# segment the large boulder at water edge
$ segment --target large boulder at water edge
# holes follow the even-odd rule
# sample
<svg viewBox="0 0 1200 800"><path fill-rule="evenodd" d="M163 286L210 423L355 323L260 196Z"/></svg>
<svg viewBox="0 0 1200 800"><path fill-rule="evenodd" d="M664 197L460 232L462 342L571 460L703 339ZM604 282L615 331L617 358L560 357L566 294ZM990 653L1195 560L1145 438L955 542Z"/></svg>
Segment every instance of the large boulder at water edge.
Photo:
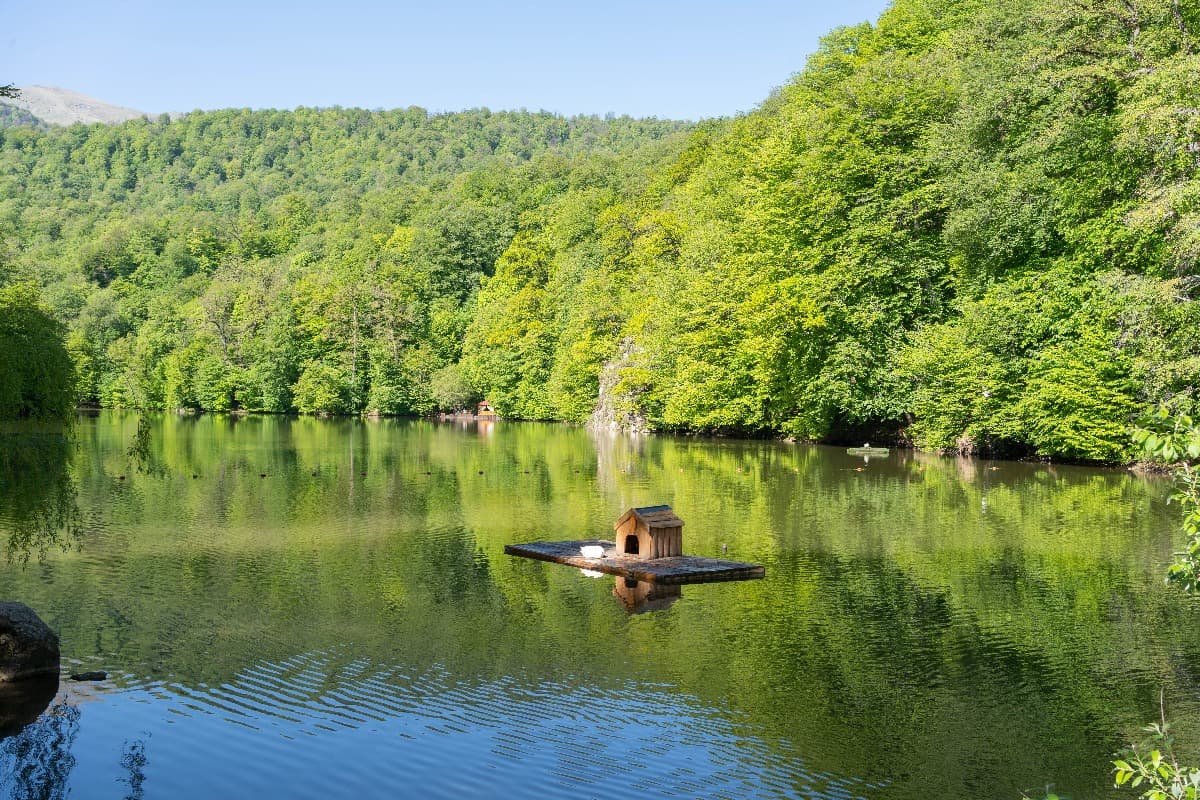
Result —
<svg viewBox="0 0 1200 800"><path fill-rule="evenodd" d="M38 616L33 610L21 603L9 602L0 602L0 684L41 676L53 675L57 678L60 666L59 638Z"/></svg>

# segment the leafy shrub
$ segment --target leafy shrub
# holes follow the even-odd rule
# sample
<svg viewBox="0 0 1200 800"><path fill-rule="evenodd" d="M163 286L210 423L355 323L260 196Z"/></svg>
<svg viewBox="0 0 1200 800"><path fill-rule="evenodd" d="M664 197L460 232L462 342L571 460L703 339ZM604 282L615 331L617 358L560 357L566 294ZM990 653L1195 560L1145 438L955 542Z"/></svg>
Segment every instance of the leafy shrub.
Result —
<svg viewBox="0 0 1200 800"><path fill-rule="evenodd" d="M30 287L18 285L0 289L0 419L31 417L68 419L75 403L75 368L65 346L66 329L40 302L36 291Z"/></svg>

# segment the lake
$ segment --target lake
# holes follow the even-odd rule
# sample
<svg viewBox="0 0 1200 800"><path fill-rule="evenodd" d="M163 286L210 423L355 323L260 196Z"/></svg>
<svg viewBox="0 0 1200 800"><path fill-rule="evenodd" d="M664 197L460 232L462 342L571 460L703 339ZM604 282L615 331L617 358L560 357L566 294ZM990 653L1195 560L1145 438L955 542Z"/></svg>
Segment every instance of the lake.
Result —
<svg viewBox="0 0 1200 800"><path fill-rule="evenodd" d="M66 682L38 721L0 743L0 798L115 798L491 796L588 797L1018 798L1049 785L1075 798L1133 797L1111 788L1111 755L1159 714L1160 692L1185 756L1200 761L1200 606L1163 585L1162 573L1181 535L1168 483L1118 470L947 458L901 451L867 462L840 449L779 442L595 435L577 426L163 415L106 412L81 416L69 442L34 426L10 425L0 433L0 599L28 603L61 635L64 673L106 669L106 682ZM679 594L641 602L612 577L504 555L506 543L606 536L628 506L669 503L684 521L684 551L763 563L764 580L683 586Z"/></svg>

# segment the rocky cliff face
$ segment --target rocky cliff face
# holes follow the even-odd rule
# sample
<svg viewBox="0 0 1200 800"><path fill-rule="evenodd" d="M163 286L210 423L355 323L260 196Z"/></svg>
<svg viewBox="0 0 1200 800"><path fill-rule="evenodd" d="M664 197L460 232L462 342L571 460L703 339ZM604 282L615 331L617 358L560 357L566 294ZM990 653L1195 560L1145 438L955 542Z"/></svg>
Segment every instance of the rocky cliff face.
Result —
<svg viewBox="0 0 1200 800"><path fill-rule="evenodd" d="M650 424L640 409L638 402L640 391L632 388L627 380L625 372L636 364L641 349L634 344L633 340L627 338L622 343L617 355L603 366L599 378L599 388L596 406L588 422L588 427L599 431L626 432L639 435L650 432Z"/></svg>

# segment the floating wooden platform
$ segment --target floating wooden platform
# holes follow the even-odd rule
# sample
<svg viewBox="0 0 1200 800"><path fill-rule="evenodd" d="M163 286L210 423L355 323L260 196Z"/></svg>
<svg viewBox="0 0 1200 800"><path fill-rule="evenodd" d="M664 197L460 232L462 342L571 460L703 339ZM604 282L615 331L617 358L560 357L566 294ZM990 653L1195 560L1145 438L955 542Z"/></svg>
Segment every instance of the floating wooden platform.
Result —
<svg viewBox="0 0 1200 800"><path fill-rule="evenodd" d="M890 451L888 448L866 447L854 447L846 449L849 455L875 457L884 457L888 456Z"/></svg>
<svg viewBox="0 0 1200 800"><path fill-rule="evenodd" d="M662 584L682 584L756 579L765 577L765 567L756 564L685 555L659 558L650 560L617 554L615 543L603 540L591 539L586 540L551 542L538 542L506 545L504 550L506 554L570 565L580 568ZM588 558L581 554L581 547L598 545L604 547L604 555L599 558Z"/></svg>

